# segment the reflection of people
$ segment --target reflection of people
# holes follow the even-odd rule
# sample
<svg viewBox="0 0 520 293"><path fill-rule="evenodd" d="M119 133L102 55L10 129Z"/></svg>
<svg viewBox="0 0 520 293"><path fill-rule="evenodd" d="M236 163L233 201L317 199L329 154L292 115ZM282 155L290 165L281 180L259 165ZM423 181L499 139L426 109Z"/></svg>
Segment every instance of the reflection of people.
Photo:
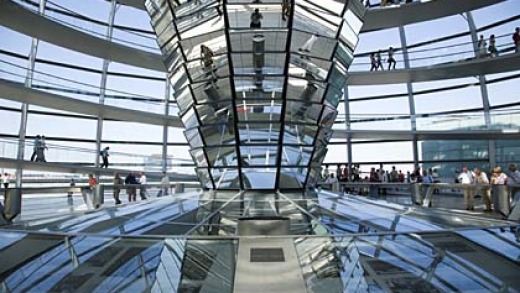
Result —
<svg viewBox="0 0 520 293"><path fill-rule="evenodd" d="M263 15L260 13L258 8L256 8L250 17L250 28L261 28L261 20L263 19Z"/></svg>
<svg viewBox="0 0 520 293"><path fill-rule="evenodd" d="M311 51L314 44L317 41L318 37L316 34L314 34L297 50L304 52L309 52Z"/></svg>
<svg viewBox="0 0 520 293"><path fill-rule="evenodd" d="M282 20L285 21L289 17L290 13L290 0L282 0Z"/></svg>
<svg viewBox="0 0 520 293"><path fill-rule="evenodd" d="M205 45L201 45L200 47L201 53L201 62L205 71L206 76L209 77L210 74L212 79L211 83L217 88L219 87L214 84L217 78L215 72L214 63L213 56L214 58L214 53L210 48Z"/></svg>
<svg viewBox="0 0 520 293"><path fill-rule="evenodd" d="M201 62L204 68L209 69L213 66L213 60L214 54L212 50L208 47L206 45L202 45L200 46L201 54Z"/></svg>
<svg viewBox="0 0 520 293"><path fill-rule="evenodd" d="M217 0L217 5L216 7L217 13L219 17L223 15L223 14L220 7L221 3L222 0Z"/></svg>

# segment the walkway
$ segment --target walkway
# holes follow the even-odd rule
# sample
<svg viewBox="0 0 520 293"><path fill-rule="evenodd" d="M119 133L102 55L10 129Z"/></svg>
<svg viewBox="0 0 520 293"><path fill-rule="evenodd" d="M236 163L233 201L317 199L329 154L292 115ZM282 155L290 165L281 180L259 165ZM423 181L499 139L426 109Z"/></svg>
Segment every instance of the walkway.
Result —
<svg viewBox="0 0 520 293"><path fill-rule="evenodd" d="M0 3L0 24L14 30L19 32L65 48L93 56L118 62L143 68L165 72L165 68L160 55L148 52L111 42L74 29L51 20L27 9L20 5L8 0L2 0Z"/></svg>
<svg viewBox="0 0 520 293"><path fill-rule="evenodd" d="M361 32L366 32L405 25L439 18L462 13L498 3L506 0L481 0L477 1L473 0L458 1L448 0L441 0L427 1L423 0L412 3L400 5L393 5L381 8L367 10L364 25ZM118 0L119 4L130 6L138 9L145 10L144 4L144 0Z"/></svg>
<svg viewBox="0 0 520 293"><path fill-rule="evenodd" d="M0 78L0 92L2 92L2 98L5 99L49 108L97 117L102 117L113 120L135 122L161 126L165 125L175 127L183 127L182 123L179 117L173 116L168 116L141 111L100 104L81 100L50 93L25 87L24 84L6 80Z"/></svg>
<svg viewBox="0 0 520 293"><path fill-rule="evenodd" d="M130 172L138 172L139 170L118 169L110 168L99 168L68 164L66 163L41 162L21 161L9 158L0 158L0 165L4 168L14 168L12 169L20 168L24 170L32 170L49 172L68 173L77 173L88 174L88 173L112 176L115 173L126 174ZM181 181L182 182L198 182L198 178L194 175L175 173L172 172L168 174L171 182ZM162 178L162 173L158 172L147 172L147 177L152 178Z"/></svg>

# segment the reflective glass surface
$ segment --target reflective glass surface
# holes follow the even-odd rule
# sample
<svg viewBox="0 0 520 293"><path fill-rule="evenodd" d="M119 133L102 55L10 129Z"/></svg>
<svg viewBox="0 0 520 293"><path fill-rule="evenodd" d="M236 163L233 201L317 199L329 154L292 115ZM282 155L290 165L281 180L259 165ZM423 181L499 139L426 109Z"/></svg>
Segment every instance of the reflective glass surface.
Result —
<svg viewBox="0 0 520 293"><path fill-rule="evenodd" d="M308 171L312 164L321 165L331 134L330 130L337 115L337 108L347 77L347 73L362 25L365 9L359 1L305 1L301 0L281 1L255 1L251 4L238 1L182 1L148 0L146 5L172 82L189 143L192 148L191 154L199 170L198 174L206 189L302 189L317 180L317 173ZM295 145L307 145L305 149Z"/></svg>

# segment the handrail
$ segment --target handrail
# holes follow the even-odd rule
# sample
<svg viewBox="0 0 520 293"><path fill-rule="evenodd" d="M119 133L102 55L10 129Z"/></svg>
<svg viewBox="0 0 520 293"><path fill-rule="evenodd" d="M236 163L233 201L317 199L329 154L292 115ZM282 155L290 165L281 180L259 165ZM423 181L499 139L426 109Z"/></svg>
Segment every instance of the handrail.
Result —
<svg viewBox="0 0 520 293"><path fill-rule="evenodd" d="M77 184L74 186L63 186L41 187L12 187L8 188L0 187L0 191L13 190L20 190L22 195L29 194L55 194L57 193L66 195L68 192L77 193L81 193L85 189L90 189L91 187L87 184ZM106 183L101 183L97 185L103 186L104 190L112 190L116 187L122 190L127 189L131 187L139 188L143 186L147 188L161 188L165 186L161 183L131 184L123 184L119 185ZM171 180L169 184L167 184L168 188L174 188L176 184L180 183L185 188L201 188L201 184L181 182L183 180ZM151 179L161 180L161 177L155 177Z"/></svg>
<svg viewBox="0 0 520 293"><path fill-rule="evenodd" d="M90 149L77 147L72 147L60 145L58 145L50 143L46 143L46 146L54 149L67 150L80 152L87 153L98 154L97 150ZM142 158L148 158L149 156L130 153L120 152L110 151L111 156L112 155L119 155L131 157ZM18 145L19 141L18 139L12 139L0 138L0 142L9 143L15 144ZM34 147L34 145L35 145L33 141L25 140L25 146L30 146Z"/></svg>
<svg viewBox="0 0 520 293"><path fill-rule="evenodd" d="M13 233L18 233L26 235L39 235L61 237L86 237L91 236L99 238L135 239L173 239L196 240L201 240L224 241L246 239L301 239L302 237L306 239L330 239L331 235L324 236L315 234L303 235L219 235L218 237L207 235L198 235L194 234L188 235L170 235L166 236L158 235L129 235L118 235L99 233L76 232L70 233L51 231L29 230L9 229L8 232ZM461 227L422 231L412 233L415 234L419 233L422 235L434 235L443 234L447 232L455 232L477 230L484 229L472 226L473 227ZM405 231L378 231L368 234L372 236L390 236L409 235L413 232ZM353 237L366 237L367 233L335 233L333 236L336 241L343 241L341 238L351 239ZM507 228L517 226L515 222L503 221L501 225L492 226L495 228Z"/></svg>
<svg viewBox="0 0 520 293"><path fill-rule="evenodd" d="M91 35L101 37L103 38L107 36L102 33L82 27L58 18L47 14L43 14L42 16L46 18L56 22L78 30L79 31L85 32ZM159 52L159 48L155 47L147 46L140 43L130 41L116 37L112 36L111 39L116 41L117 43L133 45L135 47L148 49L149 52L152 48L152 52ZM29 10L34 12L38 12L38 9L32 6L28 6L23 4L31 4L26 0L10 0L16 2ZM129 33L142 38L155 41L155 38L132 33L118 28L114 27L114 29L127 33ZM56 4L51 1L46 1L60 7L62 6ZM98 24L96 23L91 21L92 24Z"/></svg>
<svg viewBox="0 0 520 293"><path fill-rule="evenodd" d="M422 57L410 58L407 60L411 62L416 61L421 61L439 58L455 56L468 54L472 54L473 56L464 59L484 58L487 56L479 56L478 48L476 49L472 48L471 50L466 50L457 52L453 52L430 56ZM452 48L470 45L474 45L479 42L466 42L464 43L460 43L454 44L447 46L441 46L424 49L417 50L413 50L408 51L408 56L412 55L427 52L434 51L438 51L449 48ZM499 53L505 53L510 52L515 53L513 44L511 43L507 43L496 45L496 47ZM378 52L376 50L372 52L362 53L355 57L355 59L361 57L369 57L370 54ZM354 62L352 65L353 66L371 65L371 62ZM497 40L502 40L510 36L510 34L504 34L494 38ZM396 56L403 55L401 49L394 51L394 58ZM455 62L456 60L432 64L433 65L437 65L451 62ZM389 50L385 49L386 50L381 50L381 54L387 54ZM396 61L404 61L400 58L396 58ZM489 46L486 46L486 55L489 54L487 50ZM424 66L419 66L417 67L410 67L413 68L419 68ZM384 56L381 56L382 60L385 59ZM486 39L486 42L489 42L489 39Z"/></svg>
<svg viewBox="0 0 520 293"><path fill-rule="evenodd" d="M0 62L5 64L19 69L24 70L24 72L36 73L40 75L47 76L58 80L62 80L68 82L92 88L99 90L99 85L94 85L62 77L48 73L40 71L35 69L31 70L17 64L3 60L0 60ZM164 98L162 99L150 96L132 93L120 90L109 88L104 89L108 91L127 95L130 97L136 97L146 99L156 100L157 102L164 103ZM75 90L79 89L68 86L44 80L40 78L33 78L33 80L52 85L59 86L70 89ZM0 68L0 72L1 72L23 78L25 79L25 74L20 74L14 73Z"/></svg>

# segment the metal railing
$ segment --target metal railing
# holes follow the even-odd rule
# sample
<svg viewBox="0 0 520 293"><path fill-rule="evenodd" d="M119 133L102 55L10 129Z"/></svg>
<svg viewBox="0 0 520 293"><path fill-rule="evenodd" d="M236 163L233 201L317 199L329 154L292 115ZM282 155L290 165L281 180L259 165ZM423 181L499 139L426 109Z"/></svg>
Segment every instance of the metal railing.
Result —
<svg viewBox="0 0 520 293"><path fill-rule="evenodd" d="M448 45L436 45L421 49L410 49L407 53L411 69L421 67L431 66L464 61L469 61L479 59L493 58L488 50L489 44L489 39L485 38L486 43L485 52L480 52L478 48L476 49L478 42L461 42ZM515 54L515 48L511 38L512 32L495 36L496 46L499 56L506 54ZM370 52L357 54L351 66L352 71L368 71L371 69ZM404 61L404 54L400 48L394 48L394 58L397 63L396 69L402 68ZM388 48L381 48L381 59L384 71L388 71Z"/></svg>
<svg viewBox="0 0 520 293"><path fill-rule="evenodd" d="M66 146L58 144L46 142L44 152L44 162L49 162L62 164L71 166L88 167L94 167L95 158L100 155L98 151L87 148ZM162 158L155 159L155 156L113 151L109 152L109 168L118 168L130 171L142 171L157 170L158 173L162 168ZM0 138L0 158L16 159L18 150L19 140L15 139ZM185 159L169 159L167 164L168 172L173 172L185 174L194 174L194 167ZM25 149L24 160L27 161L38 158L32 155L35 153L35 143L31 140L25 140ZM42 161L41 157L38 161Z"/></svg>
<svg viewBox="0 0 520 293"><path fill-rule="evenodd" d="M490 206L494 206L493 211L512 220L520 220L520 215L515 214L520 211L520 192L520 184L496 185L498 184L469 184L447 183L389 183L367 182L338 182L336 183L319 183L318 188L328 189L334 192L366 196L373 199L382 199L400 204L410 205L414 205L427 208L431 207L438 208L463 209L469 205L463 201L463 196L464 192L469 190L473 195L473 199L480 203L480 199L485 202L488 191L489 193Z"/></svg>
<svg viewBox="0 0 520 293"><path fill-rule="evenodd" d="M122 192L131 188L138 191L143 187L146 189L145 197L150 199L168 196L176 196L182 194L200 190L200 185L195 183L175 182L171 182L170 184L164 185L160 183L140 184L126 184L122 185L106 184L99 184L92 188L85 184L70 186L38 187L8 188L0 188L0 200L3 200L3 206L0 202L0 225L9 223L13 221L23 221L33 219L44 218L50 215L55 216L62 215L66 215L77 212L83 212L109 206L114 206L116 203L113 196L115 187L121 192L121 200L126 203Z"/></svg>

